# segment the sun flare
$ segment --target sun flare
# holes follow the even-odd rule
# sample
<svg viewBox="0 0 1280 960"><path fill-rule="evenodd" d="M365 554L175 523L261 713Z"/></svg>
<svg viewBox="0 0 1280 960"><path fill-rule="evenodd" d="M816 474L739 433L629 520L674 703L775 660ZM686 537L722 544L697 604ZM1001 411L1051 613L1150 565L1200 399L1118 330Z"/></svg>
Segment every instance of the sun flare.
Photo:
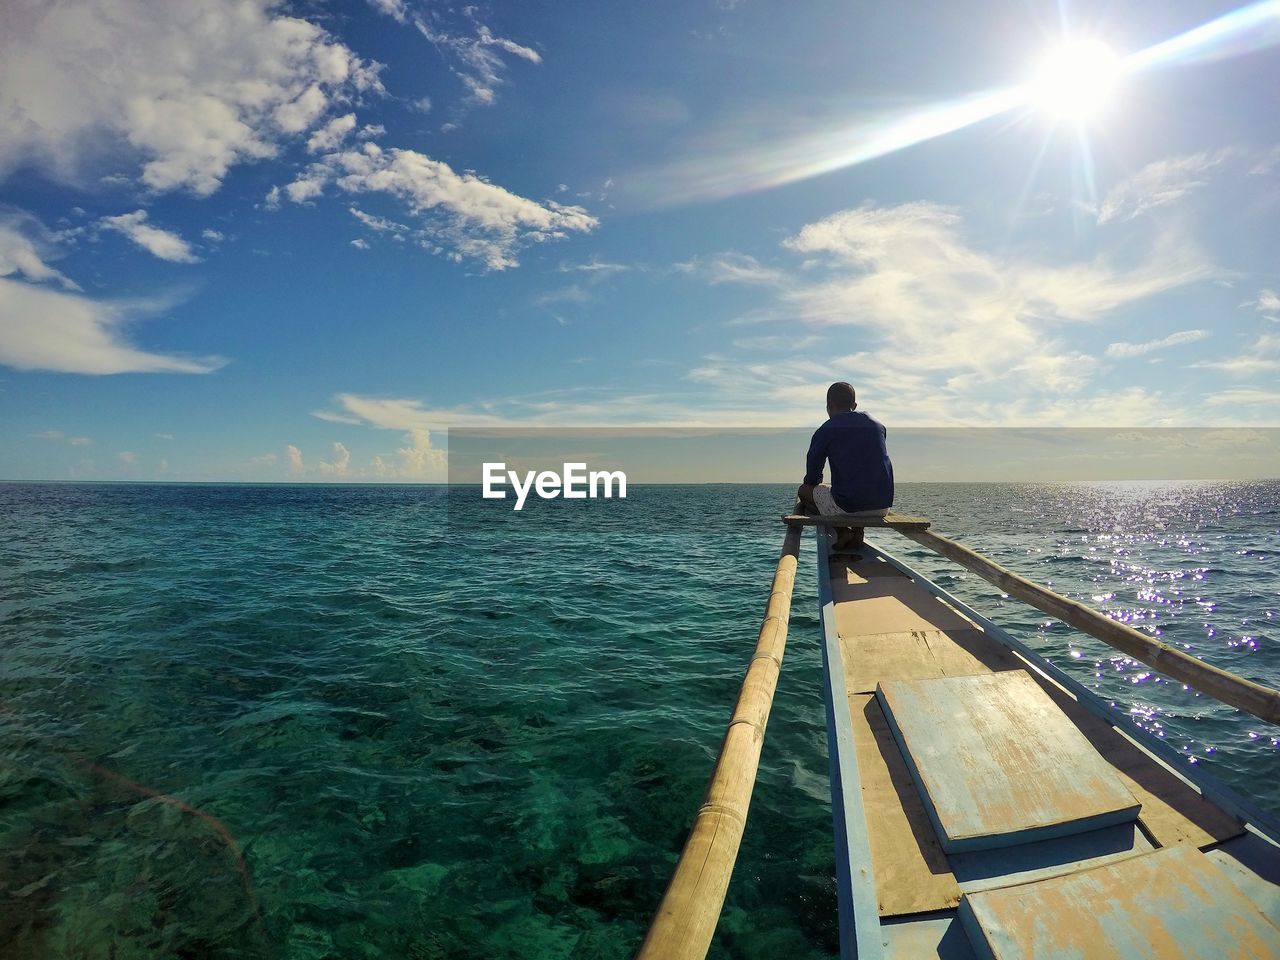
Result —
<svg viewBox="0 0 1280 960"><path fill-rule="evenodd" d="M1060 121L1086 122L1098 116L1111 99L1120 76L1122 61L1112 49L1100 41L1090 39L1069 42L1054 50L1041 62L1030 84L1030 99L1037 109Z"/></svg>

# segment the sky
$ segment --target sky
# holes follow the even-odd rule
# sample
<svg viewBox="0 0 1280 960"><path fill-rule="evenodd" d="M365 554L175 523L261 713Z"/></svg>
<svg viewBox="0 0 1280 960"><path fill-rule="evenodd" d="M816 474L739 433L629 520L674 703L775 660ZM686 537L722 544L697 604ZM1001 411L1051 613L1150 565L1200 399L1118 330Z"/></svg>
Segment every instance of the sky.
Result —
<svg viewBox="0 0 1280 960"><path fill-rule="evenodd" d="M7 0L0 9L0 480L443 481L450 427L816 427L830 381L852 381L862 408L894 428L1197 427L1262 429L1280 426L1280 3L842 2L715 0L619 4L565 0L454 6L415 0ZM735 465L727 479L765 480L790 471Z"/></svg>

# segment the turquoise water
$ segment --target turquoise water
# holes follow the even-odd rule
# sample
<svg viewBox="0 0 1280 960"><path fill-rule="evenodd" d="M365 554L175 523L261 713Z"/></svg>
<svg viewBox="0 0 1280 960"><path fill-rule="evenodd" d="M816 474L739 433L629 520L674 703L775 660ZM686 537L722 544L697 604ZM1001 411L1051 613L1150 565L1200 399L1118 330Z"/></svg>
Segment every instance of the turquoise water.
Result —
<svg viewBox="0 0 1280 960"><path fill-rule="evenodd" d="M702 791L759 624L791 490L770 486L632 488L629 500L538 504L521 515L470 512L434 487L6 485L0 496L0 953L15 958L622 958L632 955L663 889ZM1280 685L1280 484L903 485L898 504L1005 564L1254 679ZM741 856L712 957L830 957L837 943L812 541L803 544L792 631ZM1280 754L1273 730L1157 678L1103 646L1006 599L983 582L890 535L879 541L1022 635L1200 765L1280 811Z"/></svg>

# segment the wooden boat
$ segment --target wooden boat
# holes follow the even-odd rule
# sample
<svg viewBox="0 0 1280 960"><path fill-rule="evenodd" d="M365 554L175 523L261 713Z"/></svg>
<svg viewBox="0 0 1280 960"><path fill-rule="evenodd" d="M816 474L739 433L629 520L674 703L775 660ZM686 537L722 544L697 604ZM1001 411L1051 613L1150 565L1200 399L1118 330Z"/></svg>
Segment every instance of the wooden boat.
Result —
<svg viewBox="0 0 1280 960"><path fill-rule="evenodd" d="M868 545L858 560L829 557L833 526L889 527L996 583L1007 592L1118 647L1159 672L1274 724L1280 722L1280 692L1233 676L1033 583L929 530L929 521L892 514L885 518L791 516L762 626L714 771L674 875L637 957L702 959L709 947L738 850L785 643L801 528L815 524L838 897L841 957L874 960L1213 958L1280 959L1280 821L1180 756L1169 744L1133 725L1087 688L974 609L883 549Z"/></svg>

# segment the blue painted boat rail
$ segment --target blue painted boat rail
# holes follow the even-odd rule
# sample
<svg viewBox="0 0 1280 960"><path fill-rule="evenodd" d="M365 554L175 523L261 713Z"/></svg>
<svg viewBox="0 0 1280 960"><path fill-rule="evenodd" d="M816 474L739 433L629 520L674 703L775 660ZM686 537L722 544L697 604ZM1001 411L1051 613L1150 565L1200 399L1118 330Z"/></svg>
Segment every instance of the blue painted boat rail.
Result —
<svg viewBox="0 0 1280 960"><path fill-rule="evenodd" d="M824 688L834 836L841 960L884 960L884 947L879 919L878 903L855 748L852 737L852 722L845 686L843 661L835 615L828 556L832 535L829 528L817 527L818 597L822 639Z"/></svg>

